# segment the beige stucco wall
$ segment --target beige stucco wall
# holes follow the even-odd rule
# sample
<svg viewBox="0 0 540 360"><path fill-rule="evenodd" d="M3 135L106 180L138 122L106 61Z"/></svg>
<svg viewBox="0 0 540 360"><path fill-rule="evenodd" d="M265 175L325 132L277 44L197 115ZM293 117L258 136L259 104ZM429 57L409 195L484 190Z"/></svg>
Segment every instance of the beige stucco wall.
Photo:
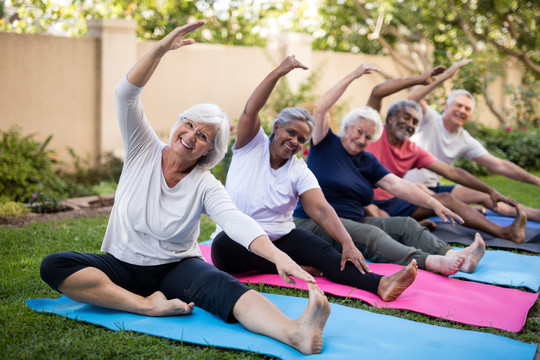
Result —
<svg viewBox="0 0 540 360"><path fill-rule="evenodd" d="M79 154L93 154L98 151L97 114L98 108L96 104L97 84L96 42L90 39L76 39L37 35L25 35L0 33L0 77L1 81L0 110L0 129L5 131L14 126L20 126L25 134L36 134L36 139L43 142L50 134L54 136L47 149L55 149L61 158L70 159L65 148L70 146Z"/></svg>
<svg viewBox="0 0 540 360"><path fill-rule="evenodd" d="M2 82L0 101L0 130L7 130L15 125L21 126L23 134L36 134L37 140L44 140L49 134L54 135L48 149L54 149L63 161L71 161L66 148L71 146L79 156L94 156L110 151L121 156L123 148L116 120L114 98L114 86L134 63L152 46L155 42L135 40L134 21L120 20L98 20L89 22L89 32L86 38L78 39L37 35L25 35L0 33L0 78ZM142 96L147 116L156 131L165 141L178 113L197 103L210 102L220 105L233 121L237 118L252 91L268 72L276 66L287 55L295 54L310 70L295 70L286 77L293 89L312 71L318 71L317 93L321 94L363 61L376 64L389 74L401 76L391 58L356 54L311 51L310 36L295 34L283 34L271 40L267 48L215 45L198 43L168 54L161 63ZM385 79L379 74L366 75L350 85L340 102L347 108L365 105L372 87ZM513 69L506 79L493 84L490 90L500 106L509 104L502 91L502 83L519 79L519 73ZM474 118L492 126L498 124L480 101ZM383 104L383 115L390 102L406 97L405 90L386 99Z"/></svg>

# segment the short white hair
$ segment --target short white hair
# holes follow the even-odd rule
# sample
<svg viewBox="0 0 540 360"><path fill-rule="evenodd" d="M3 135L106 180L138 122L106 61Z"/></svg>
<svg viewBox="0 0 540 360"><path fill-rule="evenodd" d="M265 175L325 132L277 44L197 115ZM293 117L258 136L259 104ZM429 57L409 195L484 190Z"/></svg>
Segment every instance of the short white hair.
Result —
<svg viewBox="0 0 540 360"><path fill-rule="evenodd" d="M344 116L341 122L341 126L339 136L344 136L349 128L353 126L360 121L366 121L370 122L375 125L376 129L375 133L372 138L373 142L377 141L381 136L383 131L383 124L380 116L378 112L372 108L368 106L364 106L359 108L355 108L350 111Z"/></svg>
<svg viewBox="0 0 540 360"><path fill-rule="evenodd" d="M217 132L214 142L214 150L199 159L197 166L206 169L211 169L221 161L225 155L228 149L230 134L230 128L228 116L220 109L220 107L214 104L205 103L196 105L178 115L178 120L171 130L169 140L169 145L171 145L173 136L178 127L187 119L199 123L209 124L214 126L217 128Z"/></svg>
<svg viewBox="0 0 540 360"><path fill-rule="evenodd" d="M474 110L476 103L475 99L472 94L468 91L463 89L457 89L459 90L454 90L448 97L446 101L446 105L449 106L455 101L457 96L462 95L466 96L467 97L472 100L472 107L471 112Z"/></svg>

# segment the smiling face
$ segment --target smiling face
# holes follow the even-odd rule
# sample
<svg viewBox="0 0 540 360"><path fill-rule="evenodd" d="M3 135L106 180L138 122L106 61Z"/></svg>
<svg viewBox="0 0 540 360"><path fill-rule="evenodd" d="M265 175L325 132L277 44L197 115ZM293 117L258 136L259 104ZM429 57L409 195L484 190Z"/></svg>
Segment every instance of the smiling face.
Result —
<svg viewBox="0 0 540 360"><path fill-rule="evenodd" d="M180 124L174 133L171 140L171 148L176 156L180 159L196 163L201 157L206 155L213 150L213 142L217 134L217 130L214 125L202 123L197 123L193 121L187 120L181 124Z"/></svg>
<svg viewBox="0 0 540 360"><path fill-rule="evenodd" d="M272 163L278 163L282 165L287 160L298 153L303 147L310 137L310 129L307 123L301 120L292 120L281 125L278 123L274 123L273 132L274 135L270 144L270 154Z"/></svg>
<svg viewBox="0 0 540 360"><path fill-rule="evenodd" d="M341 143L344 148L348 154L354 156L365 150L365 149L371 142L375 133L377 129L376 125L371 121L360 118L357 122L347 128L345 134L340 137Z"/></svg>
<svg viewBox="0 0 540 360"><path fill-rule="evenodd" d="M445 111L443 115L444 126L451 132L455 132L459 127L464 125L470 118L473 108L474 104L472 99L465 95L457 95L454 101L450 104L445 106Z"/></svg>
<svg viewBox="0 0 540 360"><path fill-rule="evenodd" d="M420 116L418 112L414 107L408 106L404 106L403 108L393 115L388 117L387 122L387 132L390 137L394 137L399 141L404 141L410 138L414 133L419 122Z"/></svg>

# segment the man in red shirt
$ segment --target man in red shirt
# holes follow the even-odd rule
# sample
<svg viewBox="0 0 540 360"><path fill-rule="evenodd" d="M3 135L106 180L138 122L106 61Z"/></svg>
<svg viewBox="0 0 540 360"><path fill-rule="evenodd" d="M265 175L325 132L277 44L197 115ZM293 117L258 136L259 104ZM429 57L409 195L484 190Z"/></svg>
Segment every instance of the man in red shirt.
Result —
<svg viewBox="0 0 540 360"><path fill-rule="evenodd" d="M447 164L437 159L428 152L408 139L413 135L423 110L416 102L408 100L401 100L393 103L387 113L385 129L381 138L367 147L365 151L373 153L386 168L399 177L403 177L408 170L415 168L426 168L456 183L485 193L489 195L494 204L501 201L517 207L517 215L515 220L509 227L503 227L490 221L473 208L462 202L449 193L443 193L431 194L441 203L462 217L465 221L464 226L480 230L497 237L519 243L524 241L524 231L527 217L516 202L504 196L488 185L482 182L466 171ZM426 219L434 213L429 209L420 207L398 198L381 189L376 189L374 204L379 208L378 215L386 213L390 216L410 216L418 220ZM436 67L417 77L389 80L376 86L372 92L368 105L380 112L382 98L407 87L431 81L439 72L444 71L444 67Z"/></svg>

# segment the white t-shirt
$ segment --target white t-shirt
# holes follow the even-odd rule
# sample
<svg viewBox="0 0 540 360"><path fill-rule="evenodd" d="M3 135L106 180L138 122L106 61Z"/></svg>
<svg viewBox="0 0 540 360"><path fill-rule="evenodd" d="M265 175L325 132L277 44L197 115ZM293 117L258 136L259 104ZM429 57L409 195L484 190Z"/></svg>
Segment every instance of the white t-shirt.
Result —
<svg viewBox="0 0 540 360"><path fill-rule="evenodd" d="M451 164L461 157L466 157L470 159L474 159L488 152L481 143L470 135L466 130L459 126L458 132L452 133L448 132L443 124L442 115L438 113L435 109L429 107L423 118L420 122L411 140L431 153L439 160L447 164ZM436 186L440 180L441 176L427 169L414 169L407 172L404 178L415 183L422 183L427 186L431 187Z"/></svg>
<svg viewBox="0 0 540 360"><path fill-rule="evenodd" d="M234 205L223 186L209 171L196 167L173 188L169 188L164 178L161 165L163 148L167 145L160 141L146 119L140 97L142 89L133 85L125 78L116 86L117 114L125 150L124 166L115 196L115 200L101 250L111 254L120 260L137 265L156 265L173 262L189 257L202 257L197 241L200 230L200 215L205 213L224 228L228 235L247 248L256 237L264 234L262 228L253 220L239 211Z"/></svg>
<svg viewBox="0 0 540 360"><path fill-rule="evenodd" d="M250 143L240 149L233 148L233 155L226 179L226 188L235 204L241 211L250 216L263 228L272 241L276 240L289 233L295 226L292 218L292 214L297 204L299 196L307 190L320 187L314 175L308 168L304 160L294 156L284 165L275 171L270 165L270 140L261 127L257 134ZM217 227L214 236L222 230Z"/></svg>

